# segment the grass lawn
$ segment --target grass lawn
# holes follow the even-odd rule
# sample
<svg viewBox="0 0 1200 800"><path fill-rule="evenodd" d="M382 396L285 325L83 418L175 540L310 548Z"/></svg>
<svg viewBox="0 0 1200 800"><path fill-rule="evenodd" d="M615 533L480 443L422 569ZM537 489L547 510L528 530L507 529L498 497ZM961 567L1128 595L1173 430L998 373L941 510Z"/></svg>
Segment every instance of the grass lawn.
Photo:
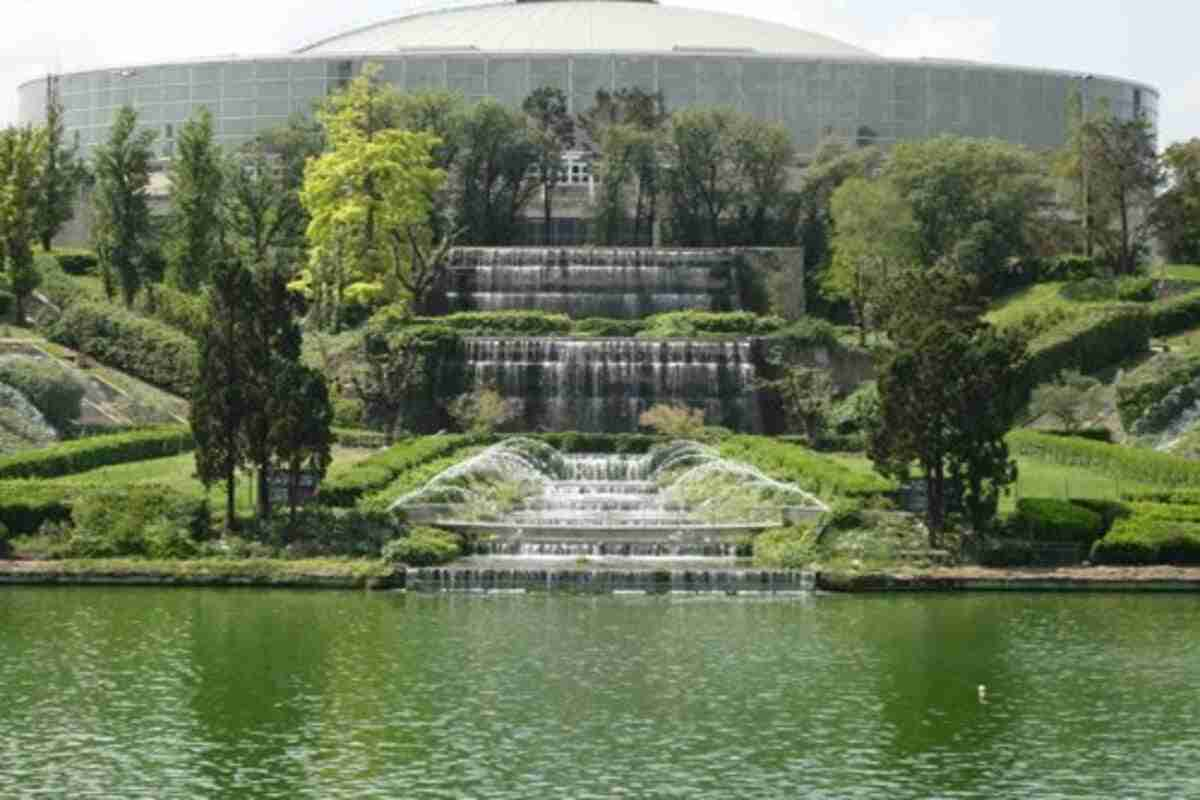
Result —
<svg viewBox="0 0 1200 800"><path fill-rule="evenodd" d="M1094 307L1102 307L1110 303L1104 302L1077 302L1061 297L1060 290L1065 284L1061 282L1038 283L999 298L994 302L985 316L986 320L996 325L1009 325L1019 321L1031 313L1037 311L1044 311L1051 308L1060 308L1079 311Z"/></svg>
<svg viewBox="0 0 1200 800"><path fill-rule="evenodd" d="M195 476L195 462L193 453L186 453L178 456L142 461L102 468L56 479L49 482L60 484L104 484L116 487L148 483L164 485L190 496L201 497L205 495L204 488ZM328 473L332 476L376 452L368 449L333 447L333 462ZM250 473L241 473L239 477L237 487L237 506L239 511L249 512L254 510L253 483ZM217 504L222 502L224 488L215 485L207 495L212 503Z"/></svg>
<svg viewBox="0 0 1200 800"><path fill-rule="evenodd" d="M1009 493L1000 499L1000 511L1012 511L1019 497L1087 498L1117 500L1122 492L1149 490L1157 487L1149 484L1116 479L1096 470L1080 467L1058 465L1022 457L1017 457L1018 479ZM871 462L864 455L852 454L826 454L826 456L855 471L872 472Z"/></svg>
<svg viewBox="0 0 1200 800"><path fill-rule="evenodd" d="M1183 280L1200 281L1200 265L1190 265L1168 264L1169 265L1156 266L1151 268L1150 273L1153 277L1157 277L1161 275L1173 280Z"/></svg>

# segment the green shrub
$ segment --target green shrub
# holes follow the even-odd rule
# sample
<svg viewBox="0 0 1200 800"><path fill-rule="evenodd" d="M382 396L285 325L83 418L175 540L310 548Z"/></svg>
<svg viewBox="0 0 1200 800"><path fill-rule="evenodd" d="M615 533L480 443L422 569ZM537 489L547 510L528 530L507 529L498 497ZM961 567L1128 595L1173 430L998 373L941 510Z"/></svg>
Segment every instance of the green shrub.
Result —
<svg viewBox="0 0 1200 800"><path fill-rule="evenodd" d="M17 390L43 415L48 423L58 431L68 430L80 417L85 388L70 372L51 360L22 356L2 356L0 360L0 382Z"/></svg>
<svg viewBox="0 0 1200 800"><path fill-rule="evenodd" d="M46 484L34 481L12 480L0 481L0 523L14 536L33 535L46 523L68 523L71 518L71 501L82 493L81 488Z"/></svg>
<svg viewBox="0 0 1200 800"><path fill-rule="evenodd" d="M53 255L62 271L70 275L80 276L93 274L97 271L98 259L96 253L88 250L55 250Z"/></svg>
<svg viewBox="0 0 1200 800"><path fill-rule="evenodd" d="M361 461L345 472L324 482L318 491L318 500L322 505L334 507L351 507L368 493L384 489L401 474L430 461L452 453L472 443L472 438L462 435L441 435L443 436L418 437L402 441L390 448Z"/></svg>
<svg viewBox="0 0 1200 800"><path fill-rule="evenodd" d="M84 301L72 304L51 327L49 334L51 340L84 353L102 363L128 373L149 383L184 397L190 395L196 379L198 360L197 344L190 337L161 322L145 319L106 303Z"/></svg>
<svg viewBox="0 0 1200 800"><path fill-rule="evenodd" d="M570 333L572 324L567 315L540 311L507 310L503 311L460 312L435 318L413 317L408 319L407 324L412 325L436 324L454 331L461 335L495 336L500 335L536 337L541 336L562 336Z"/></svg>
<svg viewBox="0 0 1200 800"><path fill-rule="evenodd" d="M11 547L9 543L10 534L4 523L0 522L0 559L7 558L11 552Z"/></svg>
<svg viewBox="0 0 1200 800"><path fill-rule="evenodd" d="M762 316L749 312L717 312L689 310L656 314L645 320L645 327L637 336L647 338L666 338L716 336L764 336L780 332L787 324L781 317Z"/></svg>
<svg viewBox="0 0 1200 800"><path fill-rule="evenodd" d="M1139 514L1115 522L1110 533L1094 545L1090 557L1094 563L1116 565L1138 565L1161 564L1193 565L1200 564L1200 523L1159 519Z"/></svg>
<svg viewBox="0 0 1200 800"><path fill-rule="evenodd" d="M340 397L334 400L334 425L350 428L361 426L364 420L364 405L362 400L358 398Z"/></svg>
<svg viewBox="0 0 1200 800"><path fill-rule="evenodd" d="M462 552L461 538L455 534L433 528L423 527L414 527L407 537L390 541L382 549L383 560L393 563L402 563L412 567L433 566L450 562L459 557Z"/></svg>
<svg viewBox="0 0 1200 800"><path fill-rule="evenodd" d="M257 531L257 536L263 543L278 546L286 545L288 556L313 557L328 557L333 556L378 558L384 544L396 537L400 530L395 516L389 513L338 509L315 506L298 511L294 522L285 514L277 515L268 528Z"/></svg>
<svg viewBox="0 0 1200 800"><path fill-rule="evenodd" d="M39 254L35 259L35 263L43 279L38 290L60 309L65 309L78 302L85 302L101 299L83 284L64 272L56 258L50 254Z"/></svg>
<svg viewBox="0 0 1200 800"><path fill-rule="evenodd" d="M1119 301L1126 302L1147 303L1156 300L1154 281L1150 277L1134 276L1126 276L1119 279L1116 286L1116 296Z"/></svg>
<svg viewBox="0 0 1200 800"><path fill-rule="evenodd" d="M171 426L124 433L98 436L66 442L47 448L0 457L0 479L27 478L50 478L80 473L101 467L126 463L188 452L194 448L194 440L189 429L182 426Z"/></svg>
<svg viewBox="0 0 1200 800"><path fill-rule="evenodd" d="M1041 281L1079 281L1094 277L1101 271L1093 258L1078 254L1067 254L1055 257L1043 269L1040 276Z"/></svg>
<svg viewBox="0 0 1200 800"><path fill-rule="evenodd" d="M1200 489L1163 489L1135 492L1126 492L1122 494L1123 500L1130 502L1145 502L1170 505L1200 506Z"/></svg>
<svg viewBox="0 0 1200 800"><path fill-rule="evenodd" d="M1059 295L1066 299L1077 302L1101 302L1115 299L1117 295L1117 286L1115 282L1109 279L1094 277L1090 277L1065 283L1059 290Z"/></svg>
<svg viewBox="0 0 1200 800"><path fill-rule="evenodd" d="M1009 520L1009 532L1012 538L1044 542L1077 542L1089 544L1104 535L1105 525L1101 514L1070 501L1050 498L1022 498L1017 503L1016 511Z"/></svg>
<svg viewBox="0 0 1200 800"><path fill-rule="evenodd" d="M766 437L735 435L721 442L718 449L722 456L751 464L775 479L796 484L806 490L823 497L830 498L839 496L865 498L877 497L895 491L896 484L872 473L855 472L834 460L797 445Z"/></svg>
<svg viewBox="0 0 1200 800"><path fill-rule="evenodd" d="M803 569L817 560L817 542L814 530L809 525L777 528L764 531L756 536L753 541L753 554L755 566L782 569Z"/></svg>
<svg viewBox="0 0 1200 800"><path fill-rule="evenodd" d="M1085 467L1112 478L1173 487L1186 487L1200 484L1200 462L1150 450L1131 448L1071 437L1052 436L1028 430L1019 430L1009 434L1007 439L1012 455L1035 458L1041 461L1060 465Z"/></svg>
<svg viewBox="0 0 1200 800"><path fill-rule="evenodd" d="M178 543L179 536L185 536L194 542L211 538L210 514L207 501L188 497L168 488L152 485L135 485L116 490L97 490L85 493L73 504L72 513L75 529L67 543L66 554L76 558L104 558L151 555L152 548L161 553L184 549Z"/></svg>
<svg viewBox="0 0 1200 800"><path fill-rule="evenodd" d="M144 553L148 558L160 560L182 560L196 557L201 550L200 546L187 531L171 520L161 519L149 523L142 529L142 537L144 544Z"/></svg>
<svg viewBox="0 0 1200 800"><path fill-rule="evenodd" d="M1077 370L1084 373L1091 373L1111 366L1146 351L1149 347L1150 321L1145 311L1135 306L1116 306L1108 309L1098 310L1073 318L1039 336L1030 343L1028 358L1022 371L1022 381L1028 391L1039 384L1046 383L1065 370Z"/></svg>
<svg viewBox="0 0 1200 800"><path fill-rule="evenodd" d="M600 318L586 318L573 322L571 332L575 336L615 338L613 337L636 337L646 329L647 322L643 320L635 320Z"/></svg>
<svg viewBox="0 0 1200 800"><path fill-rule="evenodd" d="M204 299L202 295L184 292L164 284L155 286L152 292L145 292L138 297L137 310L144 315L159 321L195 339L199 339L203 334L207 318L207 313Z"/></svg>
<svg viewBox="0 0 1200 800"><path fill-rule="evenodd" d="M1150 312L1151 334L1156 337L1168 337L1196 327L1200 325L1200 289L1171 299L1153 306Z"/></svg>
<svg viewBox="0 0 1200 800"><path fill-rule="evenodd" d="M1075 505L1087 509L1100 515L1105 533L1110 529L1115 521L1129 516L1133 513L1130 507L1124 503L1111 500L1088 498L1075 498L1070 501Z"/></svg>
<svg viewBox="0 0 1200 800"><path fill-rule="evenodd" d="M660 437L649 434L625 433L611 434L567 431L554 433L534 434L528 436L544 442L563 453L641 454L646 453L654 446L665 441Z"/></svg>
<svg viewBox="0 0 1200 800"><path fill-rule="evenodd" d="M0 320L7 320L13 312L15 305L15 298L12 293L0 288Z"/></svg>

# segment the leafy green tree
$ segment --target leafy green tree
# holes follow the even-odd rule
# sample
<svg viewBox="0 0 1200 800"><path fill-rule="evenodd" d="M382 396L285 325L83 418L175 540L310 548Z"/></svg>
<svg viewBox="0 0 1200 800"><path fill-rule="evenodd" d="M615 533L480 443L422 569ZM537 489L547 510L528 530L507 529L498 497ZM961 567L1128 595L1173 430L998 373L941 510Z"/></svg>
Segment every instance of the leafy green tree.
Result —
<svg viewBox="0 0 1200 800"><path fill-rule="evenodd" d="M491 100L483 100L472 109L463 126L464 147L454 179L459 206L456 217L464 229L463 238L472 245L507 245L514 240L520 216L538 189L539 148L526 116Z"/></svg>
<svg viewBox="0 0 1200 800"><path fill-rule="evenodd" d="M1163 156L1163 162L1169 178L1169 188L1159 196L1154 206L1152 220L1155 229L1163 242L1169 259L1178 263L1200 264L1200 138L1170 145Z"/></svg>
<svg viewBox="0 0 1200 800"><path fill-rule="evenodd" d="M910 270L897 281L896 304L916 303L911 314L895 318L890 326L895 347L880 367L878 383L880 402L879 424L870 437L869 455L880 473L904 479L914 461L922 473L928 500L926 519L932 547L939 547L946 522L949 480L962 480L967 508L976 527L983 528L994 513L999 491L1016 479L1016 466L1009 457L1004 437L1013 424L1021 402L1017 370L1024 356L1025 343L1018 335L996 330L968 311L974 291L957 269Z"/></svg>
<svg viewBox="0 0 1200 800"><path fill-rule="evenodd" d="M665 145L666 125L669 119L661 93L649 93L636 87L610 92L598 89L593 107L577 116L583 135L583 146L600 157L597 172L600 179L601 197L596 210L596 238L600 244L616 245L625 243L625 224L630 215L627 198L631 184L635 186L632 241L641 244L647 232L652 239L658 222L658 207L663 181L662 153Z"/></svg>
<svg viewBox="0 0 1200 800"><path fill-rule="evenodd" d="M1149 210L1157 192L1165 182L1165 174L1157 153L1153 125L1145 118L1122 120L1110 114L1102 114L1085 121L1083 128L1084 146L1089 188L1091 193L1092 233L1114 266L1116 274L1131 274L1136 271L1139 259L1147 246L1152 229Z"/></svg>
<svg viewBox="0 0 1200 800"><path fill-rule="evenodd" d="M827 294L844 299L849 303L859 324L860 343L864 344L872 315L883 316L889 304L890 277L917 264L917 228L911 207L890 182L880 179L872 181L855 177L847 180L834 192L831 202L834 229L832 266L826 275L825 286Z"/></svg>
<svg viewBox="0 0 1200 800"><path fill-rule="evenodd" d="M327 133L330 150L307 164L301 200L311 219L307 231L310 248L310 282L327 284L316 290L318 297L340 304L345 290L358 281L378 294L402 295L416 311L426 308L431 282L420 269L429 263L412 257L429 219L430 199L446 176L431 164L431 151L438 141L427 133L380 127L381 121L394 116L394 90L377 84L370 72L353 81L342 96L335 97L319 115ZM330 292L331 277L336 277L335 291Z"/></svg>
<svg viewBox="0 0 1200 800"><path fill-rule="evenodd" d="M197 382L191 394L190 423L197 445L195 453L198 477L207 488L220 481L225 481L226 497L225 531L231 531L236 525L235 495L237 470L247 462L247 450L243 430L246 418L251 414L248 367L244 354L249 320L256 311L253 278L238 258L224 257L214 262L206 295L207 303L206 323L200 340Z"/></svg>
<svg viewBox="0 0 1200 800"><path fill-rule="evenodd" d="M801 366L793 366L786 369L782 377L767 384L767 388L772 389L778 393L791 429L799 431L810 446L818 444L827 426L833 405L834 386L828 370Z"/></svg>
<svg viewBox="0 0 1200 800"><path fill-rule="evenodd" d="M781 124L763 122L746 114L735 132L733 152L735 167L740 175L741 195L738 211L739 243L751 246L789 244L795 241L798 206L788 202L788 184L790 169L794 166L796 155L789 131Z"/></svg>
<svg viewBox="0 0 1200 800"><path fill-rule="evenodd" d="M65 140L64 111L59 95L57 75L47 78L46 143L37 196L34 226L43 250L49 252L53 239L67 222L73 218L80 188L87 171L80 161L78 136L69 147Z"/></svg>
<svg viewBox="0 0 1200 800"><path fill-rule="evenodd" d="M94 199L96 219L92 230L106 291L111 298L115 287L119 287L125 306L131 308L135 296L145 281L150 270L152 254L146 243L152 230L147 193L155 132L137 129L137 113L127 105L118 111L108 141L96 147L93 155L96 184Z"/></svg>
<svg viewBox="0 0 1200 800"><path fill-rule="evenodd" d="M919 264L951 266L979 278L982 290L989 292L1003 283L1005 272L1038 249L1042 212L1051 197L1044 163L1025 148L995 140L982 140L944 136L931 140L899 143L894 149L883 173L911 205L918 229L917 250Z"/></svg>
<svg viewBox="0 0 1200 800"><path fill-rule="evenodd" d="M287 480L287 502L290 528L294 534L299 496L300 480L305 470L312 471L319 479L324 477L331 462L333 410L327 383L320 373L297 362L289 362L277 375L270 437L276 462L283 467Z"/></svg>
<svg viewBox="0 0 1200 800"><path fill-rule="evenodd" d="M450 403L448 411L461 430L476 435L490 434L517 417L518 411L515 402L504 398L496 388L491 386L482 386L469 393L458 396Z"/></svg>
<svg viewBox="0 0 1200 800"><path fill-rule="evenodd" d="M551 231L553 196L562 174L562 161L565 153L575 145L575 121L569 113L566 95L562 90L551 87L540 87L526 98L522 107L532 124L530 135L537 152L536 168L543 195L544 243L548 246L551 242Z"/></svg>
<svg viewBox="0 0 1200 800"><path fill-rule="evenodd" d="M697 108L678 111L672 116L668 149L668 160L672 165L668 173L668 190L674 234L681 244L688 246L721 246L723 242L721 221L734 205L739 191L735 131L739 123L738 114L730 109L707 109Z"/></svg>
<svg viewBox="0 0 1200 800"><path fill-rule="evenodd" d="M405 409L416 389L424 383L428 377L427 348L419 335L407 332L390 333L368 329L363 338L362 369L352 379L356 394L363 402L367 418L383 429L388 445L393 442L400 429Z"/></svg>
<svg viewBox="0 0 1200 800"><path fill-rule="evenodd" d="M171 209L165 250L171 284L185 291L194 291L207 283L209 267L219 251L223 227L221 208L225 171L222 154L214 138L212 115L207 108L202 107L194 116L183 124L171 164L169 198Z"/></svg>
<svg viewBox="0 0 1200 800"><path fill-rule="evenodd" d="M15 316L18 325L25 325L25 302L40 282L40 275L33 262L32 246L36 233L35 224L37 197L47 142L45 131L41 129L10 127L0 132L0 249L0 263L7 259L8 282L15 300Z"/></svg>
<svg viewBox="0 0 1200 800"><path fill-rule="evenodd" d="M705 412L701 409L691 408L683 404L658 403L639 415L639 425L666 436L683 439L697 439L703 437L705 425Z"/></svg>
<svg viewBox="0 0 1200 800"><path fill-rule="evenodd" d="M1054 381L1035 387L1030 402L1030 412L1037 417L1049 416L1057 420L1064 430L1073 431L1080 429L1087 420L1102 412L1103 404L1097 390L1102 386L1099 381L1076 370L1063 370Z"/></svg>
<svg viewBox="0 0 1200 800"><path fill-rule="evenodd" d="M302 263L306 249L305 232L309 220L300 199L307 159L318 157L323 149L322 129L303 118L294 116L285 126L262 133L227 160L225 165L223 215L227 234L251 263L264 264L275 258L292 263Z"/></svg>

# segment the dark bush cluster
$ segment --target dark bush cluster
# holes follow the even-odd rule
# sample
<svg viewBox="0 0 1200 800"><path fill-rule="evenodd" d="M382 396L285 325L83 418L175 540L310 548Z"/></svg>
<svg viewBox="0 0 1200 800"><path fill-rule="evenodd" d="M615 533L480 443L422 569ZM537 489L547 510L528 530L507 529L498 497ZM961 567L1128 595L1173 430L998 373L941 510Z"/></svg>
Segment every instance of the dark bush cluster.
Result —
<svg viewBox="0 0 1200 800"><path fill-rule="evenodd" d="M1064 322L1031 342L1022 377L1027 392L1039 384L1052 380L1064 370L1078 370L1084 373L1094 372L1144 352L1149 348L1150 320L1144 309L1132 306L1123 306L1112 309L1098 310Z"/></svg>
<svg viewBox="0 0 1200 800"><path fill-rule="evenodd" d="M78 473L102 467L174 455L194 449L194 441L189 429L183 426L170 426L116 434L102 435L62 443L49 448L29 451L0 457L0 479L29 478L50 478Z"/></svg>
<svg viewBox="0 0 1200 800"><path fill-rule="evenodd" d="M1133 516L1117 521L1109 534L1094 545L1091 555L1092 561L1099 564L1122 565L1142 565L1159 564L1192 565L1200 564L1200 522L1166 518L1139 510Z"/></svg>
<svg viewBox="0 0 1200 800"><path fill-rule="evenodd" d="M35 534L45 523L65 523L70 521L71 515L70 500L82 493L78 487L68 487L24 480L0 480L0 524L6 528L11 536Z"/></svg>
<svg viewBox="0 0 1200 800"><path fill-rule="evenodd" d="M1155 305L1150 312L1151 334L1156 337L1168 337L1196 327L1200 325L1200 290L1185 294Z"/></svg>
<svg viewBox="0 0 1200 800"><path fill-rule="evenodd" d="M93 274L97 271L98 263L98 257L93 251L78 249L62 249L54 251L54 257L62 271L70 275L80 276Z"/></svg>
<svg viewBox="0 0 1200 800"><path fill-rule="evenodd" d="M777 480L794 483L807 490L825 497L839 496L865 498L884 496L896 490L895 484L877 475L854 472L831 459L797 445L768 438L738 435L727 438L719 446L720 455L751 464Z"/></svg>
<svg viewBox="0 0 1200 800"><path fill-rule="evenodd" d="M1049 498L1023 498L1018 501L1016 511L1008 521L1008 533L1011 538L1042 542L1071 542L1089 545L1105 533L1105 523L1102 514L1071 501Z"/></svg>
<svg viewBox="0 0 1200 800"><path fill-rule="evenodd" d="M185 334L161 322L143 318L105 303L84 301L72 304L52 326L49 335L53 341L81 352L103 363L181 396L188 396L195 382L198 360L198 350L195 341Z"/></svg>
<svg viewBox="0 0 1200 800"><path fill-rule="evenodd" d="M151 485L139 485L113 489L96 489L82 493L71 505L73 528L62 551L63 555L76 558L109 558L139 556L161 559L187 558L196 555L200 543L212 538L209 506L205 500L189 497L169 488Z"/></svg>

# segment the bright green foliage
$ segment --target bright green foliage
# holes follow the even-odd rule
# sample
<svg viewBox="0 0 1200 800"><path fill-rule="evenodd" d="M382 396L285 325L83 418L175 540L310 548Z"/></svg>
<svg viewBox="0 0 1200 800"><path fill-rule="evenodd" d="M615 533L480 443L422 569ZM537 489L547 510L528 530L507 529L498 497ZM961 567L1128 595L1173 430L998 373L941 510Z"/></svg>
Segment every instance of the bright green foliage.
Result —
<svg viewBox="0 0 1200 800"><path fill-rule="evenodd" d="M187 557L194 554L194 543L207 537L209 530L209 511L205 502L184 496L168 488L149 485L141 485L108 491L100 490L85 492L79 500L72 502L72 517L76 528L67 541L65 556L79 558L107 558L125 556L148 556L154 558L174 558Z"/></svg>
<svg viewBox="0 0 1200 800"><path fill-rule="evenodd" d="M1035 386L1053 379L1065 369L1075 369L1085 373L1101 370L1147 351L1149 346L1150 318L1139 306L1095 310L1080 316L1070 317L1033 339L1029 346L1029 356L1022 370L1022 380L1028 392ZM1005 326L1020 334L1020 329L1013 326Z"/></svg>
<svg viewBox="0 0 1200 800"><path fill-rule="evenodd" d="M828 424L833 402L834 388L829 370L799 366L792 366L784 369L781 377L763 385L779 394L790 430L800 433L811 447L819 443Z"/></svg>
<svg viewBox="0 0 1200 800"><path fill-rule="evenodd" d="M1200 138L1193 138L1185 142L1179 142L1168 147L1162 158L1169 176L1169 188L1159 196L1155 202L1152 219L1156 232L1163 242L1170 260L1181 263L1200 263Z"/></svg>
<svg viewBox="0 0 1200 800"><path fill-rule="evenodd" d="M1054 381L1037 387L1033 391L1030 406L1031 413L1038 417L1045 416L1053 418L1068 432L1077 430L1087 421L1102 411L1103 404L1098 394L1100 382L1075 370L1064 370Z"/></svg>
<svg viewBox="0 0 1200 800"><path fill-rule="evenodd" d="M703 409L694 409L682 404L666 404L660 403L641 413L638 420L640 426L673 439L697 439L702 437L704 433L705 413Z"/></svg>
<svg viewBox="0 0 1200 800"><path fill-rule="evenodd" d="M60 432L68 432L81 415L81 404L85 391L84 387L73 375L60 365L50 360L19 356L0 356L0 382L17 390L39 410L50 425Z"/></svg>
<svg viewBox="0 0 1200 800"><path fill-rule="evenodd" d="M689 338L707 335L753 336L764 336L780 332L785 326L785 321L777 317L762 316L746 312L713 312L690 310L656 314L646 319L644 328L638 335L644 338Z"/></svg>
<svg viewBox="0 0 1200 800"><path fill-rule="evenodd" d="M825 293L848 301L860 327L860 341L865 342L866 332L872 321L884 317L890 304L891 277L900 271L917 265L917 227L911 206L890 182L853 177L842 184L833 194L831 204L834 229L832 265L825 277Z"/></svg>
<svg viewBox="0 0 1200 800"><path fill-rule="evenodd" d="M501 428L518 416L518 409L515 402L505 398L495 387L484 386L475 388L472 392L458 396L449 406L449 413L461 430L474 436L487 436Z"/></svg>
<svg viewBox="0 0 1200 800"><path fill-rule="evenodd" d="M15 298L16 320L18 325L24 325L25 300L40 283L40 273L35 269L32 248L36 236L35 219L47 143L45 132L40 129L11 127L0 131L0 264L7 263L7 286Z"/></svg>
<svg viewBox="0 0 1200 800"><path fill-rule="evenodd" d="M462 540L458 535L438 529L425 527L414 527L406 537L394 540L384 546L382 556L385 561L404 564L415 567L432 566L447 563L456 559L462 554Z"/></svg>
<svg viewBox="0 0 1200 800"><path fill-rule="evenodd" d="M1091 560L1097 564L1130 565L1170 564L1187 565L1200 565L1200 520L1182 518L1173 511L1177 506L1164 506L1160 511L1142 507L1132 516L1115 522L1111 531L1093 546Z"/></svg>
<svg viewBox="0 0 1200 800"><path fill-rule="evenodd" d="M78 134L73 144L68 146L65 141L64 111L59 94L58 77L49 77L45 127L46 145L39 179L34 216L34 227L43 250L49 252L53 239L66 223L73 218L80 187L86 173L84 165L80 162Z"/></svg>
<svg viewBox="0 0 1200 800"><path fill-rule="evenodd" d="M1168 337L1200 326L1200 291L1196 291L1174 297L1162 303L1155 304L1149 311L1151 334L1156 337Z"/></svg>
<svg viewBox="0 0 1200 800"><path fill-rule="evenodd" d="M1049 435L1027 430L1019 430L1010 434L1008 440L1013 454L1060 465L1087 467L1116 479L1181 488L1200 484L1200 463L1175 456L1150 450L1126 447L1078 438Z"/></svg>
<svg viewBox="0 0 1200 800"><path fill-rule="evenodd" d="M71 304L49 330L49 338L55 342L79 351L110 367L121 370L149 383L181 396L188 396L196 376L198 355L195 340L162 322L143 318L105 303L82 301Z"/></svg>
<svg viewBox="0 0 1200 800"><path fill-rule="evenodd" d="M384 127L380 118L394 112L395 90L377 81L373 72L354 80L342 95L333 98L319 116L327 135L330 150L307 164L301 200L311 219L307 231L310 250L308 285L325 323L336 330L340 326L341 307L350 286L360 284L373 295L408 302L417 312L423 309L436 282L438 265L415 256L426 233L431 197L445 179L444 173L433 166L431 152L439 141L431 134Z"/></svg>
<svg viewBox="0 0 1200 800"><path fill-rule="evenodd" d="M434 437L420 437L405 440L352 466L346 471L336 475L324 482L319 491L318 500L324 505L338 507L351 507L365 494L385 488L401 475L428 462L449 455L471 444L471 438L460 435L441 435Z"/></svg>
<svg viewBox="0 0 1200 800"><path fill-rule="evenodd" d="M96 213L93 234L106 291L111 298L118 287L126 307L131 307L136 294L150 276L152 255L146 246L152 229L147 195L152 157L151 147L156 135L152 130L139 130L137 113L127 105L117 112L108 141L96 147L93 154L96 183L93 199Z"/></svg>
<svg viewBox="0 0 1200 800"><path fill-rule="evenodd" d="M46 523L62 524L71 521L71 501L80 496L81 488L49 484L41 481L23 480L0 480L0 526L4 526L11 536L17 536L34 534Z"/></svg>
<svg viewBox="0 0 1200 800"><path fill-rule="evenodd" d="M899 143L893 151L883 174L911 204L918 229L917 252L920 264L949 266L979 277L985 290L1000 283L1010 264L1031 254L1037 249L1041 212L1051 195L1041 161L1032 153L1020 147L995 140L983 140L944 136L933 139Z"/></svg>
<svg viewBox="0 0 1200 800"><path fill-rule="evenodd" d="M302 470L311 470L323 479L331 461L333 409L325 380L321 374L292 360L283 364L274 383L274 396L269 406L272 424L269 433L269 439L275 460L287 470L289 516L294 522L298 501L298 482Z"/></svg>
<svg viewBox="0 0 1200 800"><path fill-rule="evenodd" d="M895 490L897 484L875 474L855 472L833 460L798 445L771 438L739 435L728 438L719 443L718 448L722 457L749 463L775 479L795 484L824 498L847 497L866 498L882 495Z"/></svg>
<svg viewBox="0 0 1200 800"><path fill-rule="evenodd" d="M178 426L171 426L124 433L95 436L61 443L52 447L0 457L0 480L23 478L53 478L85 472L102 467L162 457L190 451L195 445L189 429Z"/></svg>
<svg viewBox="0 0 1200 800"><path fill-rule="evenodd" d="M206 107L202 108L181 127L174 156L171 162L169 199L171 208L166 245L168 276L172 284L182 290L192 292L207 283L210 266L220 255L223 228L220 210L223 187L223 158L214 136L212 115Z"/></svg>
<svg viewBox="0 0 1200 800"><path fill-rule="evenodd" d="M1105 522L1102 515L1071 501L1049 498L1023 498L1018 501L1016 513L1009 520L1009 534L1018 538L1036 541L1053 542L1077 542L1089 545L1104 534Z"/></svg>
<svg viewBox="0 0 1200 800"><path fill-rule="evenodd" d="M756 566L777 569L802 569L810 566L818 557L817 537L814 529L807 526L797 526L779 528L763 531L753 539L753 553Z"/></svg>

